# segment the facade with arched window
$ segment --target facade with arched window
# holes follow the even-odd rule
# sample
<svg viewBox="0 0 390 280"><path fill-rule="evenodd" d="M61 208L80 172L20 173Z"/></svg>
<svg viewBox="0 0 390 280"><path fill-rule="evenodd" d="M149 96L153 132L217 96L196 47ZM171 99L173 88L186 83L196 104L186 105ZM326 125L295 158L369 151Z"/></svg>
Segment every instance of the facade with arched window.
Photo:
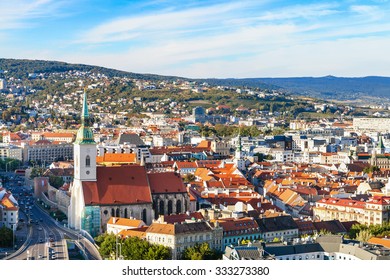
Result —
<svg viewBox="0 0 390 280"><path fill-rule="evenodd" d="M152 173L148 174L149 184L150 184L153 200L154 219L157 219L161 215L182 214L189 210L189 196L185 186L182 180L180 175L174 172L163 172L159 173Z"/></svg>

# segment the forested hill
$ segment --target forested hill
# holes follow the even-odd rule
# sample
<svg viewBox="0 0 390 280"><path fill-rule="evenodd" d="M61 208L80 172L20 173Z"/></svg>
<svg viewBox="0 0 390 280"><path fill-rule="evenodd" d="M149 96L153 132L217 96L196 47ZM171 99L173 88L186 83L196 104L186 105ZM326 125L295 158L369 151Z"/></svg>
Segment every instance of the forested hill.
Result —
<svg viewBox="0 0 390 280"><path fill-rule="evenodd" d="M276 89L296 94L324 99L347 100L363 100L366 98L385 98L390 99L390 77L385 77L373 76L354 78L346 78L330 76L322 77L278 78L259 78L231 79L195 79L170 76L165 76L153 74L144 74L122 71L103 67L80 64L73 64L62 62L38 60L14 59L0 59L0 70L4 70L9 71L7 75L19 78L26 78L29 73L40 73L63 72L71 70L87 71L104 74L109 77L117 76L148 80L174 80L179 79L206 82L211 85L219 86L238 87L245 87L265 89Z"/></svg>
<svg viewBox="0 0 390 280"><path fill-rule="evenodd" d="M26 78L29 73L42 73L65 72L73 70L80 71L88 71L94 73L100 73L105 75L109 77L115 77L113 76L122 77L127 77L136 79L157 80L177 79L177 77L162 76L153 74L142 74L123 71L108 68L97 66L88 65L80 64L73 64L62 62L54 61L38 60L16 59L8 59L0 58L0 70L4 70L8 71L8 75L18 78Z"/></svg>

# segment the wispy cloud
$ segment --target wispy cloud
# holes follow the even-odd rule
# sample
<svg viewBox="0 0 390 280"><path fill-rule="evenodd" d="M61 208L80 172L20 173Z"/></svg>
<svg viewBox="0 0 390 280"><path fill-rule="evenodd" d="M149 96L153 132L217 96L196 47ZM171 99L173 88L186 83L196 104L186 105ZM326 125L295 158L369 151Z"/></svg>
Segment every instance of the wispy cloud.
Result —
<svg viewBox="0 0 390 280"><path fill-rule="evenodd" d="M146 38L149 36L162 37L171 34L196 32L205 27L214 26L218 22L222 25L224 20L232 13L248 4L244 2L236 2L228 4L218 4L213 6L199 7L176 11L166 10L151 14L125 17L117 18L99 25L81 35L77 43L102 43L124 41L142 36Z"/></svg>
<svg viewBox="0 0 390 280"><path fill-rule="evenodd" d="M19 52L26 57L61 60L98 65L136 72L196 77L245 77L294 75L320 75L324 74L351 75L355 73L379 74L378 69L390 75L384 65L388 63L384 49L389 48L390 21L385 17L390 11L389 3L381 1L336 1L332 0L299 4L295 1L247 0L238 1L206 0L173 1L161 0L111 3L102 0L103 5L98 7L93 6L96 16L84 9L78 15L90 16L93 20L88 22L75 17L78 21L66 36L49 42L54 46L68 46L59 50L38 47ZM0 3L0 7L9 18L0 17L0 31L8 35L6 28L19 28L35 22L40 23L37 19L63 13L64 9L59 8L58 3L64 5L69 1L61 0L19 0ZM73 13L78 9L78 0L73 0ZM94 0L81 0L92 6ZM23 6L23 10L17 10Z"/></svg>
<svg viewBox="0 0 390 280"><path fill-rule="evenodd" d="M64 4L63 0L56 1L52 0L14 0L10 1L0 1L0 9L1 13L0 20L0 30L16 29L20 28L24 28L28 27L31 23L30 21L33 19L38 19L44 17L54 17L57 15L56 11Z"/></svg>
<svg viewBox="0 0 390 280"><path fill-rule="evenodd" d="M274 21L286 20L295 19L303 19L316 18L324 16L332 15L340 13L339 9L340 5L332 3L327 3L323 4L319 4L303 5L291 6L267 12L258 18L259 20Z"/></svg>
<svg viewBox="0 0 390 280"><path fill-rule="evenodd" d="M370 5L355 5L351 6L351 11L369 20L378 20L383 18L386 16L386 12L388 12L388 10L383 10L383 8L378 6Z"/></svg>

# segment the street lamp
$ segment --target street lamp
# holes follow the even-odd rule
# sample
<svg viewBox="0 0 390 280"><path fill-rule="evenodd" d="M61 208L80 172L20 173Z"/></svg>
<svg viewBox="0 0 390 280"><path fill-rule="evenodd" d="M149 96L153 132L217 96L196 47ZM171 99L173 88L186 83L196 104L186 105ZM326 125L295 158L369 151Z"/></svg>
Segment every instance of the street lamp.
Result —
<svg viewBox="0 0 390 280"><path fill-rule="evenodd" d="M6 163L6 174L8 171L8 167L7 169L8 164L12 163L12 161L10 161Z"/></svg>
<svg viewBox="0 0 390 280"><path fill-rule="evenodd" d="M121 250L122 252L122 246L121 242L118 242L118 231L116 231L116 246L115 259L117 260L122 259L122 255ZM118 253L118 246L119 248L119 256Z"/></svg>

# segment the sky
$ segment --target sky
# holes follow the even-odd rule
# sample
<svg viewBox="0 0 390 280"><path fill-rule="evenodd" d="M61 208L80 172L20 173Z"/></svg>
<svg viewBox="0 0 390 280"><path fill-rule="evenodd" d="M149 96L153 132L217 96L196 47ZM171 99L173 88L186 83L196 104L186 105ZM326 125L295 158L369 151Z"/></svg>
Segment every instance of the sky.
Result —
<svg viewBox="0 0 390 280"><path fill-rule="evenodd" d="M240 0L235 1L203 0L144 0L0 0L0 57L53 60L102 66L137 73L147 73L195 78L229 78L326 76L331 75L343 77L390 76L390 0L377 0L357 1L353 0L319 1Z"/></svg>

